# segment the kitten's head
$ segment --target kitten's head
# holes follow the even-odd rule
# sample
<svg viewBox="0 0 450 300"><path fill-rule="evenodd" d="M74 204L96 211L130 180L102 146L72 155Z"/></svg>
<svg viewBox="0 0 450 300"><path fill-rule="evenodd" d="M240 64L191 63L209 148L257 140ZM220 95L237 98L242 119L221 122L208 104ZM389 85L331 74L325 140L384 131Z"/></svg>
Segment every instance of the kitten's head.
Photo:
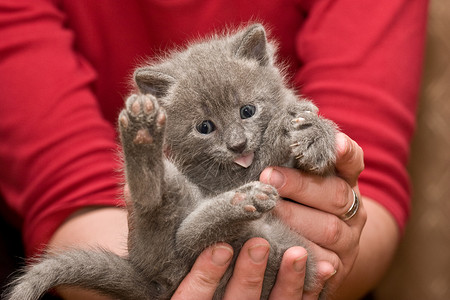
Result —
<svg viewBox="0 0 450 300"><path fill-rule="evenodd" d="M263 170L253 170L262 167L257 162L262 144L264 134L268 123L287 97L292 95L291 91L285 87L282 76L274 64L274 46L267 41L265 30L261 25L256 24L234 34L212 39L192 45L182 52L177 52L158 63L138 69L135 73L135 81L141 93L149 93L154 95L167 112L167 127L165 144L178 167L194 182L204 187L222 179L233 181L247 176L249 172L256 174Z"/></svg>

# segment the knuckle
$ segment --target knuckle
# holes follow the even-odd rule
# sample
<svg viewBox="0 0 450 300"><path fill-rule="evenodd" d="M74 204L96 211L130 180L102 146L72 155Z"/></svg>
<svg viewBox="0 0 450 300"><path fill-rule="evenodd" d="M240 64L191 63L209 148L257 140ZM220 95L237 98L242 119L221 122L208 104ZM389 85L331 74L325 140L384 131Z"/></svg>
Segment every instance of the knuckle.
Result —
<svg viewBox="0 0 450 300"><path fill-rule="evenodd" d="M324 236L324 242L327 246L331 246L336 244L340 239L342 230L342 226L341 221L338 217L333 215L329 215L326 224Z"/></svg>
<svg viewBox="0 0 450 300"><path fill-rule="evenodd" d="M241 284L246 288L254 290L257 290L261 288L263 283L263 276L257 275L249 275L241 279Z"/></svg>
<svg viewBox="0 0 450 300"><path fill-rule="evenodd" d="M303 293L304 285L302 284L298 284L296 287L289 291L288 289L287 294L287 298L292 299L290 298L294 299Z"/></svg>
<svg viewBox="0 0 450 300"><path fill-rule="evenodd" d="M333 266L335 270L338 270L341 263L341 261L338 255L334 253L330 256L329 261L329 263Z"/></svg>
<svg viewBox="0 0 450 300"><path fill-rule="evenodd" d="M291 191L290 195L300 195L304 193L305 189L305 184L304 180L302 180L301 176L296 176L294 181L291 182L292 188L292 193Z"/></svg>
<svg viewBox="0 0 450 300"><path fill-rule="evenodd" d="M336 210L339 215L346 213L348 209L352 202L348 200L349 198L348 194L352 194L349 185L343 180L339 180L336 186L336 193L334 199L334 205Z"/></svg>
<svg viewBox="0 0 450 300"><path fill-rule="evenodd" d="M201 272L199 272L195 274L194 278L196 279L195 282L197 287L202 288L213 288L217 286L219 281L219 279L211 276L208 274Z"/></svg>

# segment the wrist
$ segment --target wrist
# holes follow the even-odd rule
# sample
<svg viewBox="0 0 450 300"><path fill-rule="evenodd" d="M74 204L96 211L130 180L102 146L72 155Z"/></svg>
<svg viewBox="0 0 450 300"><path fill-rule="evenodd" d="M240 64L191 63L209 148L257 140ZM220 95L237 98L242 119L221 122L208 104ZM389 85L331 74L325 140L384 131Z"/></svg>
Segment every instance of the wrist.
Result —
<svg viewBox="0 0 450 300"><path fill-rule="evenodd" d="M361 235L360 244L360 251L353 268L333 299L359 299L375 288L386 272L389 267L397 249L400 235L397 224L393 216L381 205L377 202L373 200L363 196L362 200L367 213L367 221ZM368 268L372 271L367 272Z"/></svg>

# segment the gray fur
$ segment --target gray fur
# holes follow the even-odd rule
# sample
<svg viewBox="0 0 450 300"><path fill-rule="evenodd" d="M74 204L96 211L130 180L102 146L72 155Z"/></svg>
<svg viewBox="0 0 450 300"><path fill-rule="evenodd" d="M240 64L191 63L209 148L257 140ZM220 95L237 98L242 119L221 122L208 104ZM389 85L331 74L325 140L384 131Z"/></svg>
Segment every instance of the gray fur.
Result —
<svg viewBox="0 0 450 300"><path fill-rule="evenodd" d="M218 36L190 46L185 50L171 53L168 57L136 70L134 77L138 90L127 99L126 107L119 116L119 129L123 148L126 180L129 185L132 202L130 206L129 258L120 258L110 253L78 251L48 257L33 266L18 281L7 298L11 300L37 300L47 289L64 284L93 289L120 299L169 299L200 253L204 248L219 241L230 243L237 254L245 241L252 237L263 237L269 241L271 248L261 299L267 299L276 277L282 255L287 248L298 245L308 248L308 242L293 232L271 213L278 198L277 190L257 181L263 169L271 165L293 166L305 171L321 175L333 174L335 158L335 127L333 123L318 116L316 106L304 99L299 99L292 90L286 87L282 73L276 65L275 46L267 40L264 28L259 23L232 34ZM305 288L312 289L315 284L315 269L313 255L309 252ZM233 270L230 266L215 295L215 299L220 299ZM250 153L254 155L252 163L246 167L235 164L234 159ZM207 134L198 132L197 126L207 120L211 121L215 130ZM251 116L252 107L240 112L247 104L257 108Z"/></svg>

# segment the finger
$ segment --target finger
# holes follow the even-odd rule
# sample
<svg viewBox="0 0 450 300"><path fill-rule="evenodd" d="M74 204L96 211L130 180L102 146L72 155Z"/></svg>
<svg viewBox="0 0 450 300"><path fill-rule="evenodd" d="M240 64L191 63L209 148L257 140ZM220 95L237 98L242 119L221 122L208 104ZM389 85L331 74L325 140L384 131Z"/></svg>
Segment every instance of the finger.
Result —
<svg viewBox="0 0 450 300"><path fill-rule="evenodd" d="M341 216L349 210L353 203L354 196L350 185L344 180L336 176L322 177L303 173L300 171L292 168L274 167L269 167L262 172L260 176L260 181L267 184L273 185L278 191L281 197L287 198L299 203L333 214L337 216ZM358 192L357 187L354 192Z"/></svg>
<svg viewBox="0 0 450 300"><path fill-rule="evenodd" d="M329 285L331 290L337 288L344 278L345 278L352 267L359 253L360 225L356 226L349 226L334 216L326 213L321 212L311 208L302 206L294 203L281 200L281 201L296 208L301 208L301 213L296 212L295 215L298 223L294 225L290 224L291 228L300 232L300 235L313 242L309 246L309 250L313 253L316 261L325 261L332 265L338 272L332 279ZM342 229L329 229L332 228L339 228L329 224L330 217L336 220L336 225L342 224ZM307 218L312 218L309 220L304 220ZM289 209L281 209L284 211ZM310 224L316 224L313 226Z"/></svg>
<svg viewBox="0 0 450 300"><path fill-rule="evenodd" d="M336 270L330 263L324 261L321 261L317 263L317 275L316 280L317 280L316 284L313 289L309 290L305 290L303 296L303 300L317 300L323 291L327 281L338 272Z"/></svg>
<svg viewBox="0 0 450 300"><path fill-rule="evenodd" d="M357 224L356 228L362 229L364 226L366 222L367 218L367 214L364 206L364 202L358 187L356 187L355 189L354 187L352 194L353 194L351 202L351 208L343 215L339 216L346 224L352 226ZM348 214L352 211L351 215L349 217ZM356 205L356 209L355 211L355 207Z"/></svg>
<svg viewBox="0 0 450 300"><path fill-rule="evenodd" d="M348 182L352 188L357 185L357 181L358 177L364 168L364 164L363 151L361 147L353 140L343 133L338 133L336 136L336 145L337 151L336 168L338 175Z"/></svg>
<svg viewBox="0 0 450 300"><path fill-rule="evenodd" d="M197 259L191 270L181 283L171 299L174 300L208 300L212 298L223 275L229 266L233 253L232 247L224 243L219 243L204 250Z"/></svg>
<svg viewBox="0 0 450 300"><path fill-rule="evenodd" d="M301 247L291 247L284 254L282 260L275 285L274 285L269 298L271 300L283 299L287 300L296 299L302 299L303 289L305 282L307 251Z"/></svg>
<svg viewBox="0 0 450 300"><path fill-rule="evenodd" d="M270 248L269 243L265 240L261 238L252 238L244 244L237 259L233 274L227 286L224 299L232 299L253 300L260 299L265 270Z"/></svg>
<svg viewBox="0 0 450 300"><path fill-rule="evenodd" d="M334 215L309 207L296 204L290 201L280 199L277 203L275 210L276 215L302 236L311 241L325 248L338 253L343 249L355 249L358 244L360 233L365 221L365 216L358 212L350 221L354 222L351 226Z"/></svg>

